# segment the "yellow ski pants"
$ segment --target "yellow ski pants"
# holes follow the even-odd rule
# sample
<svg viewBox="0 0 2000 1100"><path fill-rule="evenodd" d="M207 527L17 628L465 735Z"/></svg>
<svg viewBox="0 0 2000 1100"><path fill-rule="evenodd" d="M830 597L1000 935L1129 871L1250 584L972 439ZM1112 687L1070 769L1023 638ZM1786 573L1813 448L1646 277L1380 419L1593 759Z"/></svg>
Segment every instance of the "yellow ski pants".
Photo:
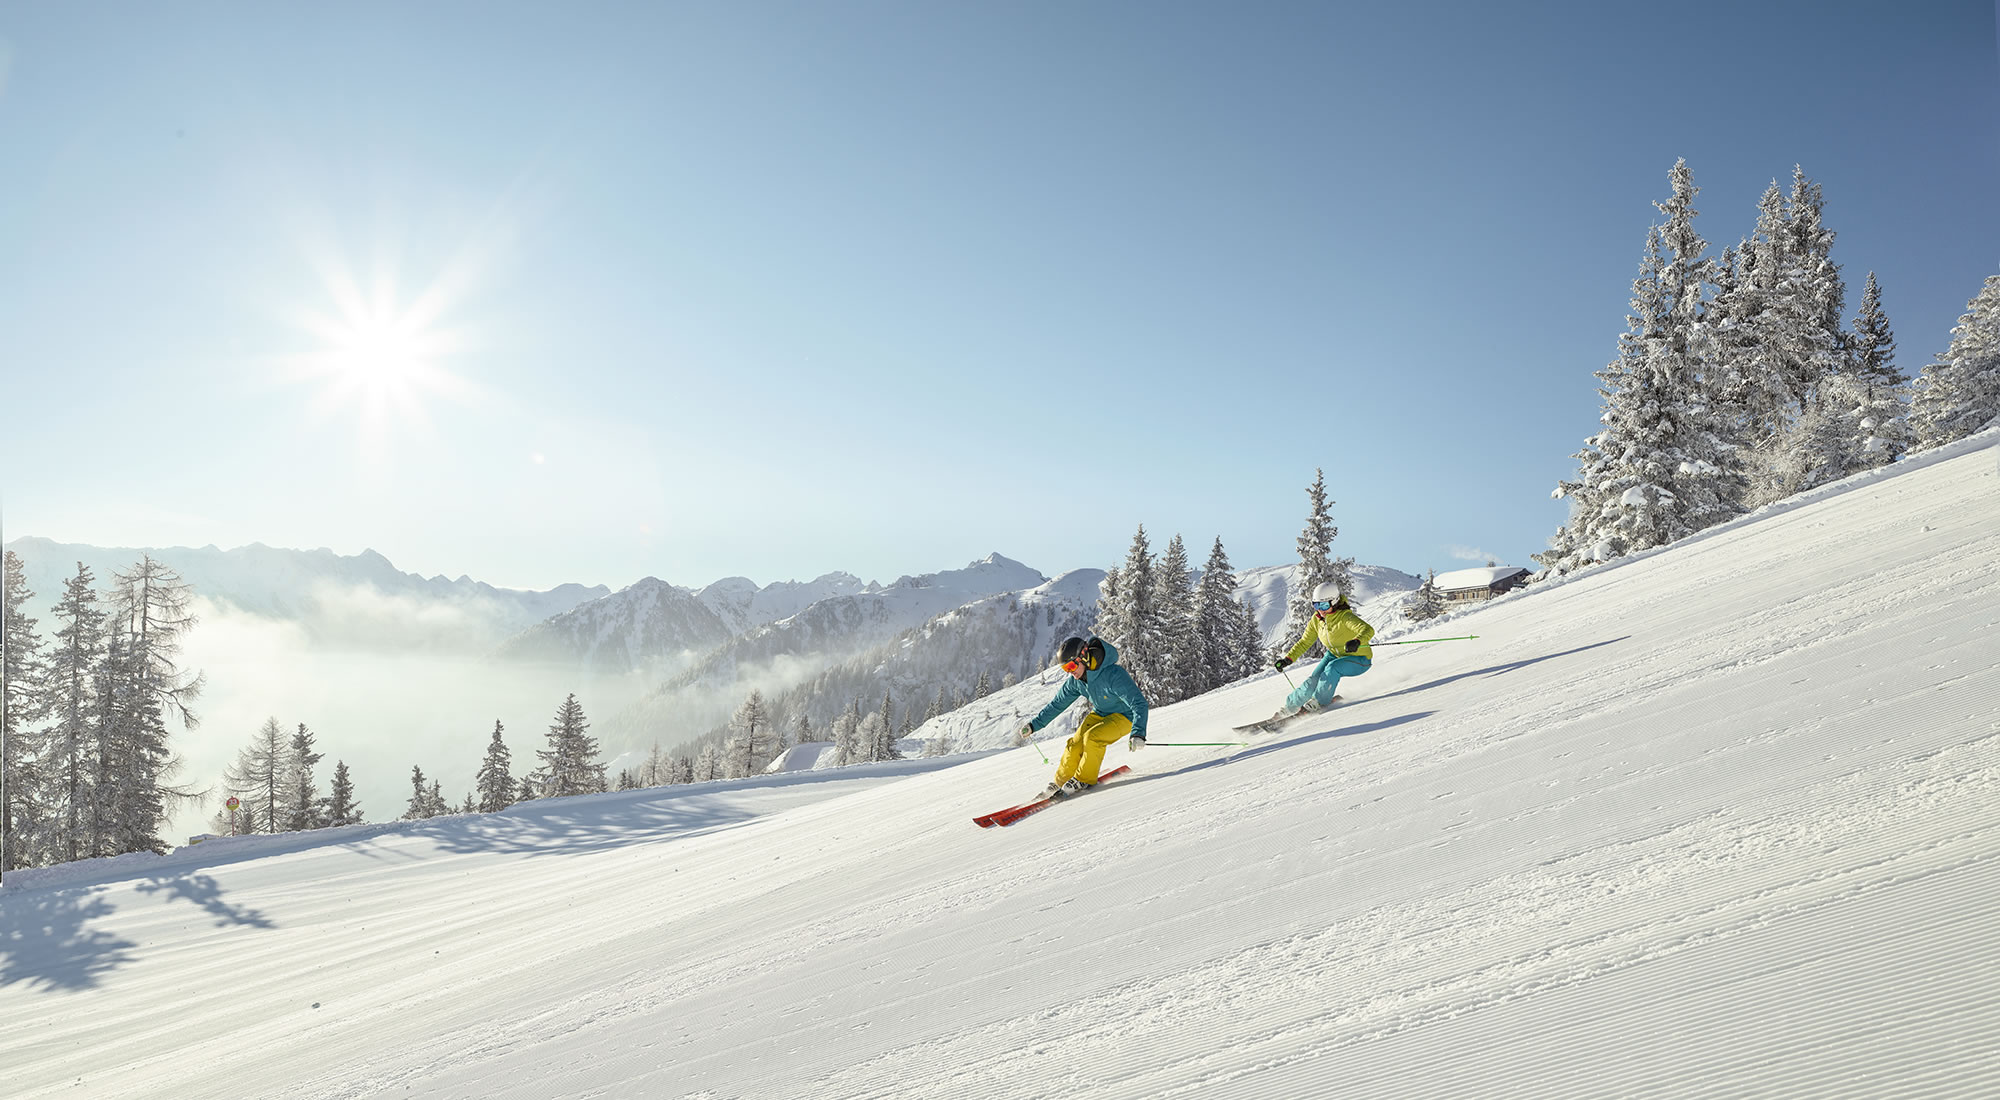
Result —
<svg viewBox="0 0 2000 1100"><path fill-rule="evenodd" d="M1098 781L1103 757L1107 748L1127 737L1132 729L1131 719L1123 715L1101 715L1093 712L1087 715L1067 741L1055 775L1055 783L1060 784L1073 777L1088 786Z"/></svg>

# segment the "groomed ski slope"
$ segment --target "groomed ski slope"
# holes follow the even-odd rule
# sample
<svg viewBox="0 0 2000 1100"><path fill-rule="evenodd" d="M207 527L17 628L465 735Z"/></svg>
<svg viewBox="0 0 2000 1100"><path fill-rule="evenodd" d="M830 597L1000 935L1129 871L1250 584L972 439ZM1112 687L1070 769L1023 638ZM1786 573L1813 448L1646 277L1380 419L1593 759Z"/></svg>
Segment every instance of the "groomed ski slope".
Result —
<svg viewBox="0 0 2000 1100"><path fill-rule="evenodd" d="M1450 620L1479 641L1380 649L1373 672L1342 687L1351 704L1242 749L1113 749L1137 775L1006 829L978 830L969 818L1022 799L1050 772L1032 747L928 771L929 762L545 803L503 815L364 829L294 851L211 853L47 874L0 890L0 1089L10 1096L511 1097L1896 1097L2000 1095L2000 436L1990 433L1914 464ZM1270 674L1154 714L1155 741L1205 741L1271 709L1285 684Z"/></svg>

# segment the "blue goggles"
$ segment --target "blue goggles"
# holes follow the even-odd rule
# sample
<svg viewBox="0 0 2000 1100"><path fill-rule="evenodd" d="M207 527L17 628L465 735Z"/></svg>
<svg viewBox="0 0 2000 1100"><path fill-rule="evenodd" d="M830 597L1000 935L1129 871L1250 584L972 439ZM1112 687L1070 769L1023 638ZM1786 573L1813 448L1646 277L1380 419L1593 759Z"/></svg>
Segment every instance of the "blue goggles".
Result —
<svg viewBox="0 0 2000 1100"><path fill-rule="evenodd" d="M1327 612L1332 610L1333 606L1333 601L1321 600L1312 601L1312 607L1319 612Z"/></svg>

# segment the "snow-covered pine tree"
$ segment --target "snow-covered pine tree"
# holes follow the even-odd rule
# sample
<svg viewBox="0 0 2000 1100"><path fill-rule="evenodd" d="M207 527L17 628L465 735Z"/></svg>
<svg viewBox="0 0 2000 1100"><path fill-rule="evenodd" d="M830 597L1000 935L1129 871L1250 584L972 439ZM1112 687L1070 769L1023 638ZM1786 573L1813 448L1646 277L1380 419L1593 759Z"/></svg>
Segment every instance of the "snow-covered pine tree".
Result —
<svg viewBox="0 0 2000 1100"><path fill-rule="evenodd" d="M606 789L605 767L598 758L599 752L597 741L587 733L589 725L579 702L572 692L559 707L548 733L548 748L536 752L543 765L538 771L543 798L600 792Z"/></svg>
<svg viewBox="0 0 2000 1100"><path fill-rule="evenodd" d="M283 785L286 739L278 718L268 718L253 736L251 743L239 752L235 762L224 770L223 795L239 798L238 831L244 834L277 832L281 789Z"/></svg>
<svg viewBox="0 0 2000 1100"><path fill-rule="evenodd" d="M1785 323L1794 312L1789 301L1791 289L1785 273L1793 266L1785 252L1791 238L1785 228L1784 195L1774 179L1759 200L1755 228L1730 255L1735 261L1718 271L1719 286L1705 314L1709 333L1711 388L1731 422L1733 438L1745 447L1745 461L1774 452L1777 438L1788 421L1788 400Z"/></svg>
<svg viewBox="0 0 2000 1100"><path fill-rule="evenodd" d="M983 698L991 693L992 687L990 673L986 670L982 670L979 674L973 692L975 698Z"/></svg>
<svg viewBox="0 0 2000 1100"><path fill-rule="evenodd" d="M516 796L516 785L511 773L511 753L504 740L504 724L497 718L489 743L475 778L475 788L478 794L478 811L490 813L501 810L512 804Z"/></svg>
<svg viewBox="0 0 2000 1100"><path fill-rule="evenodd" d="M79 562L76 575L65 581L64 593L54 610L57 626L48 666L46 706L54 724L47 738L44 797L52 818L48 862L67 862L89 855L87 830L91 805L96 795L94 762L99 749L95 678L106 651L104 613L97 607L91 570Z"/></svg>
<svg viewBox="0 0 2000 1100"><path fill-rule="evenodd" d="M324 827L327 815L326 800L319 795L312 771L324 755L315 751L315 736L304 723L299 723L289 742L285 763L285 804L281 816L284 828L291 831L304 831Z"/></svg>
<svg viewBox="0 0 2000 1100"><path fill-rule="evenodd" d="M525 775L520 779L519 788L515 801L518 803L532 801L539 797L532 775Z"/></svg>
<svg viewBox="0 0 2000 1100"><path fill-rule="evenodd" d="M1266 665L1266 643L1257 610L1247 601L1237 601L1240 616L1236 645L1244 663L1237 678L1258 670Z"/></svg>
<svg viewBox="0 0 2000 1100"><path fill-rule="evenodd" d="M423 820L434 816L430 793L420 766L413 765L412 778L412 794L407 804L402 820Z"/></svg>
<svg viewBox="0 0 2000 1100"><path fill-rule="evenodd" d="M760 690L753 689L749 697L739 706L732 719L733 736L726 750L733 773L740 776L755 776L771 760L771 732L768 712Z"/></svg>
<svg viewBox="0 0 2000 1100"><path fill-rule="evenodd" d="M1166 705L1201 693L1204 676L1197 635L1194 577L1182 537L1176 532L1161 558L1156 573L1155 612L1159 622L1158 687L1161 695L1152 700L1153 705Z"/></svg>
<svg viewBox="0 0 2000 1100"><path fill-rule="evenodd" d="M350 772L344 761L337 761L327 805L327 826L332 827L359 824L364 821L364 812L358 804Z"/></svg>
<svg viewBox="0 0 2000 1100"><path fill-rule="evenodd" d="M1129 601L1125 597L1126 584L1122 569L1114 567L1107 571L1099 587L1098 613L1093 633L1122 647L1132 632L1132 626L1127 619ZM944 708L949 711L957 708L955 704ZM1129 659L1125 662L1129 670Z"/></svg>
<svg viewBox="0 0 2000 1100"><path fill-rule="evenodd" d="M202 677L181 672L177 662L181 637L194 625L191 588L163 564L146 556L129 571L115 574L105 624L105 648L97 678L98 739L98 789L92 805L91 849L98 856L132 851L166 851L157 831L166 818L168 799L196 800L197 795L170 787L167 782L178 766L168 746L170 718L193 730L200 724L190 705L202 691Z"/></svg>
<svg viewBox="0 0 2000 1100"><path fill-rule="evenodd" d="M451 809L441 790L441 781L433 779L425 797L426 809L425 817L436 817L450 813Z"/></svg>
<svg viewBox="0 0 2000 1100"><path fill-rule="evenodd" d="M703 746L695 756L692 771L691 782L704 782L722 777L722 755L717 746L711 743Z"/></svg>
<svg viewBox="0 0 2000 1100"><path fill-rule="evenodd" d="M1124 564L1117 570L1118 586L1112 590L1109 575L1101 601L1097 634L1114 644L1120 651L1119 661L1150 699L1156 695L1155 683L1165 678L1167 653L1157 602L1156 564L1142 523L1137 529ZM1107 617L1119 633L1105 633Z"/></svg>
<svg viewBox="0 0 2000 1100"><path fill-rule="evenodd" d="M1327 494L1323 469L1316 468L1314 482L1307 488L1309 507L1307 520L1296 542L1299 555L1299 563L1289 595L1286 618L1279 644L1285 646L1302 635L1311 617L1312 592L1320 583L1332 581L1344 596L1352 593L1351 569L1353 558L1335 558L1331 550L1339 530L1330 517L1331 500ZM1317 652L1316 645L1307 657Z"/></svg>
<svg viewBox="0 0 2000 1100"><path fill-rule="evenodd" d="M881 724L873 739L863 739L869 753L868 760L875 761L902 759L901 754L896 746L896 728L893 720L895 705L891 692L885 689L880 712Z"/></svg>
<svg viewBox="0 0 2000 1100"><path fill-rule="evenodd" d="M794 744L805 744L813 742L818 736L808 715L802 711L798 715L794 737Z"/></svg>
<svg viewBox="0 0 2000 1100"><path fill-rule="evenodd" d="M1192 694L1200 694L1229 681L1232 664L1230 650L1236 636L1240 617L1233 598L1235 578L1221 539L1217 536L1194 592L1193 630L1191 639L1192 673L1189 683Z"/></svg>
<svg viewBox="0 0 2000 1100"><path fill-rule="evenodd" d="M1560 483L1556 494L1573 498L1571 520L1551 541L1550 550L1534 557L1560 574L1588 564L1663 545L1735 515L1740 492L1729 429L1713 397L1704 355L1708 346L1701 327L1705 244L1693 228L1695 187L1683 159L1671 173L1673 196L1658 206L1667 222L1649 230L1639 278L1634 283L1629 330L1620 337L1620 357L1598 373L1604 399L1603 430L1585 442L1578 478Z"/></svg>
<svg viewBox="0 0 2000 1100"><path fill-rule="evenodd" d="M1404 604L1404 613L1413 622L1423 622L1435 618L1445 611L1445 600L1435 584L1435 569L1427 571L1425 580Z"/></svg>
<svg viewBox="0 0 2000 1100"><path fill-rule="evenodd" d="M0 784L0 814L6 815L0 826L6 845L0 849L0 871L42 864L50 822L45 818L44 790L47 785L44 737L38 726L43 716L41 640L34 630L37 620L25 612L34 595L27 585L23 563L16 553L7 550L0 558L0 603L4 603L4 637L0 639L0 655L4 655L4 669L0 669L0 691L5 691L0 713L5 725L0 731L0 744L5 746L5 760L0 762L5 784Z"/></svg>
<svg viewBox="0 0 2000 1100"><path fill-rule="evenodd" d="M1761 199L1756 231L1741 247L1742 267L1727 296L1719 294L1714 304L1715 357L1735 429L1748 446L1746 507L1755 507L1845 475L1858 467L1858 444L1853 442L1851 357L1841 323L1846 288L1831 252L1835 234L1824 225L1824 191L1795 165L1791 194L1785 197L1774 180Z"/></svg>
<svg viewBox="0 0 2000 1100"><path fill-rule="evenodd" d="M1858 441L1854 469L1872 469L1893 463L1909 450L1911 441L1905 404L1909 381L1895 365L1895 340L1890 324L1882 306L1875 272L1869 271L1848 342L1852 362L1845 376L1851 387L1850 397L1857 402L1852 411L1851 426Z"/></svg>
<svg viewBox="0 0 2000 1100"><path fill-rule="evenodd" d="M864 759L864 747L860 741L861 716L857 699L834 721L833 732L832 766L843 766Z"/></svg>
<svg viewBox="0 0 2000 1100"><path fill-rule="evenodd" d="M2000 417L2000 274L1987 278L1952 331L1951 343L1937 361L1923 368L1914 384L1909 417L1919 446L1930 449L1975 434Z"/></svg>

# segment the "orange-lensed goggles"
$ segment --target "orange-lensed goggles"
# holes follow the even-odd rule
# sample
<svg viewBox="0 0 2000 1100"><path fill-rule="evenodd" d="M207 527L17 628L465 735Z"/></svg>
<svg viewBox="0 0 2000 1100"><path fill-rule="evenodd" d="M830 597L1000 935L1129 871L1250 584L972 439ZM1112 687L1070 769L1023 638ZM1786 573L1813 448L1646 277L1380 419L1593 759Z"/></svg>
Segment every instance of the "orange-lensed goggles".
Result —
<svg viewBox="0 0 2000 1100"><path fill-rule="evenodd" d="M1062 669L1073 676L1080 676L1086 671L1088 667L1084 658L1080 656L1061 665Z"/></svg>

